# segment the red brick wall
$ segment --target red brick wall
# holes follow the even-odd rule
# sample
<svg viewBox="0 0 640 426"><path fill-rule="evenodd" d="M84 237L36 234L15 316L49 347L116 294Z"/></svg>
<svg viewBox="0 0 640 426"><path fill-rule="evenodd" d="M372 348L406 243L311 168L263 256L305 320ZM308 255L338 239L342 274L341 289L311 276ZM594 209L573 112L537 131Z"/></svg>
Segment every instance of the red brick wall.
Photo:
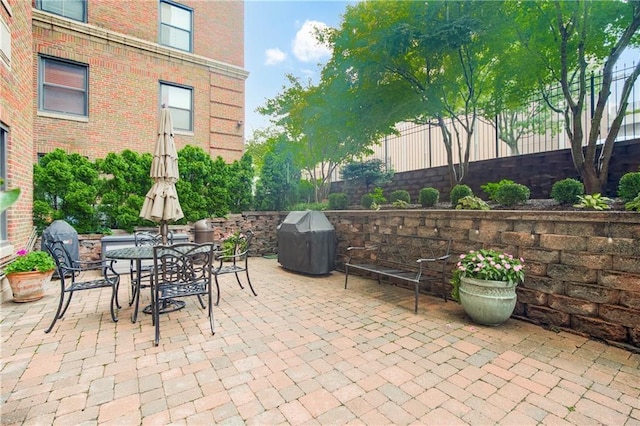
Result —
<svg viewBox="0 0 640 426"><path fill-rule="evenodd" d="M32 227L32 156L33 148L31 123L33 118L33 113L30 107L33 97L32 75L31 32L31 7L29 2L19 1L0 2L0 13L11 34L12 42L11 69L0 63L0 121L8 130L7 158L3 158L7 163L7 184L9 188L20 187L22 193L17 203L7 212L8 226L8 238L16 250L23 247L27 240Z"/></svg>
<svg viewBox="0 0 640 426"><path fill-rule="evenodd" d="M59 147L71 152L77 152L92 159L105 157L107 153L129 149L140 152L151 152L155 142L159 109L159 81L192 86L194 97L194 130L192 134L177 133L175 139L178 150L188 144L200 147L215 157L219 155L228 161L239 159L243 152L244 127L238 127L236 123L244 120L244 81L247 73L242 70L243 58L243 2L217 2L185 1L181 3L194 9L195 54L210 60L200 61L197 56L176 52L122 37L98 29L87 34L81 30L94 26L121 32L152 43L157 43L158 15L158 3L149 1L88 1L89 25L68 22L37 11L33 26L33 87L37 94L38 75L37 62L40 54L68 59L89 65L89 121L70 120L49 114L38 114L36 97L33 103L35 153L45 153Z"/></svg>

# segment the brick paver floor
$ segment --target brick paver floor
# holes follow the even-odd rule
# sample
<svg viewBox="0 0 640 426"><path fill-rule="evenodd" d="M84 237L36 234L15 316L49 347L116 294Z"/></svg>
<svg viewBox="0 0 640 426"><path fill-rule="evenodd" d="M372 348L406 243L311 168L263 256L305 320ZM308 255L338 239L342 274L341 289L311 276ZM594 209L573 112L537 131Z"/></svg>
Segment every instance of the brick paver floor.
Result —
<svg viewBox="0 0 640 426"><path fill-rule="evenodd" d="M53 283L41 301L23 304L6 301L1 305L1 423L42 425L235 424L355 424L372 425L445 424L564 425L640 425L640 355L576 335L553 331L512 319L496 329L471 324L458 304L422 294L417 315L413 313L413 292L355 276L345 291L343 273L335 272L328 276L310 277L283 270L274 259L252 258L249 263L258 297L238 287L232 276L222 277L222 300L215 312L218 333L211 337L205 312L192 300L180 311L162 316L160 347L153 347L153 329L149 315L142 314L137 324L130 323L131 309L125 302L118 323L112 323L108 310L109 290L76 294L66 315L49 334L43 333L57 305L57 282ZM124 276L119 298L127 300L127 282Z"/></svg>

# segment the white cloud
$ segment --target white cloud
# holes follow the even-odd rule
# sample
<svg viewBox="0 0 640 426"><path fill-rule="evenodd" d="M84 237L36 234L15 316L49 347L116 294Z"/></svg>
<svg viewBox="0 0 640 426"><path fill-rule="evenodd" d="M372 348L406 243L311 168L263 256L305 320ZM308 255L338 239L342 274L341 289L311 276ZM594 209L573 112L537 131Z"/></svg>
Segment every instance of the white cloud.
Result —
<svg viewBox="0 0 640 426"><path fill-rule="evenodd" d="M310 62L317 61L323 58L331 55L331 51L328 47L321 44L316 40L315 35L316 29L322 30L328 27L324 22L306 20L296 35L292 44L293 52L297 59L303 62Z"/></svg>
<svg viewBox="0 0 640 426"><path fill-rule="evenodd" d="M277 48L273 48L265 50L265 65L269 66L272 65L276 65L286 60L287 54L279 49Z"/></svg>

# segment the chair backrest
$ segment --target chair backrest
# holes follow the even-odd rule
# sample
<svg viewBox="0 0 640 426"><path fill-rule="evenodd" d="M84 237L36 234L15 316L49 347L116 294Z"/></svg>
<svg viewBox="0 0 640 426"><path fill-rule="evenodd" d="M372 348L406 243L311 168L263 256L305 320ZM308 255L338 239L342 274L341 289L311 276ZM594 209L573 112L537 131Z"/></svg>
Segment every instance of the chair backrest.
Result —
<svg viewBox="0 0 640 426"><path fill-rule="evenodd" d="M226 239L223 243L222 252L225 257L235 257L235 259L239 259L244 258L248 254L254 234L251 230L244 231L234 234Z"/></svg>
<svg viewBox="0 0 640 426"><path fill-rule="evenodd" d="M72 259L72 258L63 241L59 240L55 240L53 241L45 241L44 243L46 251L52 256L57 266L58 274L60 274L61 268L68 269L74 268L78 266L79 259Z"/></svg>
<svg viewBox="0 0 640 426"><path fill-rule="evenodd" d="M135 246L154 246L162 244L162 238L161 234L154 233L146 231L135 231L134 236ZM173 244L173 232L170 230L167 236L167 240L168 244Z"/></svg>
<svg viewBox="0 0 640 426"><path fill-rule="evenodd" d="M160 284L169 283L173 286L190 285L197 283L211 283L211 268L214 257L214 243L208 243L199 244L195 243L181 243L167 246L159 245L154 246L154 266L156 282Z"/></svg>

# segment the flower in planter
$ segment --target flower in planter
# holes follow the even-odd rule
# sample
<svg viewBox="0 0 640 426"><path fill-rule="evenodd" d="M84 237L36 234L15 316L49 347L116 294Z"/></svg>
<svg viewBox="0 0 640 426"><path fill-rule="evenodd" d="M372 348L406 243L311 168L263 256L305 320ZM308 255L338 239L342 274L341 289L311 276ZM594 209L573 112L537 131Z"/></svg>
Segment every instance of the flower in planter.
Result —
<svg viewBox="0 0 640 426"><path fill-rule="evenodd" d="M7 265L4 270L5 275L7 275L18 272L29 272L33 271L46 272L52 271L56 268L56 264L50 254L43 251L33 251L28 253L25 249L18 251L16 259Z"/></svg>
<svg viewBox="0 0 640 426"><path fill-rule="evenodd" d="M510 254L490 249L481 249L477 251L472 250L465 254L461 254L459 260L454 268L451 282L453 286L452 297L455 300L459 300L459 287L461 278L466 277L484 280L503 281L517 284L523 282L524 278L524 260L521 258L517 258Z"/></svg>

